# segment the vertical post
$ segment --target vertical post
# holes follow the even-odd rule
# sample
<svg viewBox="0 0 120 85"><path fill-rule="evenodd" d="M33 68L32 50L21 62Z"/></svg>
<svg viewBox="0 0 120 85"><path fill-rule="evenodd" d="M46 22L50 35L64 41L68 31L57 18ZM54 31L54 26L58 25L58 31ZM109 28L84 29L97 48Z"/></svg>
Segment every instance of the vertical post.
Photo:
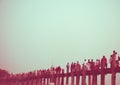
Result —
<svg viewBox="0 0 120 85"><path fill-rule="evenodd" d="M14 85L16 85L16 81L14 79L13 84Z"/></svg>
<svg viewBox="0 0 120 85"><path fill-rule="evenodd" d="M111 77L112 76L111 80L112 82L111 81L112 85L116 85L116 75L115 68L113 68L111 73L112 73Z"/></svg>
<svg viewBox="0 0 120 85"><path fill-rule="evenodd" d="M60 75L58 75L58 85L60 85Z"/></svg>
<svg viewBox="0 0 120 85"><path fill-rule="evenodd" d="M79 85L80 80L80 76L78 71L77 70L76 81L76 85Z"/></svg>
<svg viewBox="0 0 120 85"><path fill-rule="evenodd" d="M34 79L31 80L31 85L34 85Z"/></svg>
<svg viewBox="0 0 120 85"><path fill-rule="evenodd" d="M107 67L107 60L104 55L101 60L101 85L105 85L105 76L106 72L105 71Z"/></svg>
<svg viewBox="0 0 120 85"><path fill-rule="evenodd" d="M101 70L101 85L105 85L105 72L103 68Z"/></svg>
<svg viewBox="0 0 120 85"><path fill-rule="evenodd" d="M17 85L20 85L20 81L18 81ZM7 83L7 85L8 85L8 84Z"/></svg>
<svg viewBox="0 0 120 85"><path fill-rule="evenodd" d="M38 80L37 78L35 82L36 84L37 85L38 85Z"/></svg>
<svg viewBox="0 0 120 85"><path fill-rule="evenodd" d="M15 85L18 85L18 81L17 79ZM5 85L6 85L6 84L5 83Z"/></svg>
<svg viewBox="0 0 120 85"><path fill-rule="evenodd" d="M69 81L68 73L67 72L66 79L66 85L68 85Z"/></svg>
<svg viewBox="0 0 120 85"><path fill-rule="evenodd" d="M89 73L88 78L88 85L91 85L91 75Z"/></svg>
<svg viewBox="0 0 120 85"><path fill-rule="evenodd" d="M74 73L72 71L71 78L71 85L74 85Z"/></svg>
<svg viewBox="0 0 120 85"><path fill-rule="evenodd" d="M24 81L21 81L21 85L24 85Z"/></svg>
<svg viewBox="0 0 120 85"><path fill-rule="evenodd" d="M95 81L94 82L94 85L97 85L97 75L95 73L94 78Z"/></svg>
<svg viewBox="0 0 120 85"><path fill-rule="evenodd" d="M26 83L26 85L29 85L29 80L27 80Z"/></svg>
<svg viewBox="0 0 120 85"><path fill-rule="evenodd" d="M11 85L13 85L13 81L11 79L10 84Z"/></svg>
<svg viewBox="0 0 120 85"><path fill-rule="evenodd" d="M17 80L15 85L18 85L18 80Z"/></svg>
<svg viewBox="0 0 120 85"><path fill-rule="evenodd" d="M61 85L64 85L64 69L62 69L62 76Z"/></svg>
<svg viewBox="0 0 120 85"><path fill-rule="evenodd" d="M38 85L40 85L40 79L38 77Z"/></svg>
<svg viewBox="0 0 120 85"><path fill-rule="evenodd" d="M55 76L54 79L54 85L57 85L56 78Z"/></svg>
<svg viewBox="0 0 120 85"><path fill-rule="evenodd" d="M45 85L45 80L47 79L43 78L43 85Z"/></svg>
<svg viewBox="0 0 120 85"><path fill-rule="evenodd" d="M39 81L40 85L42 85L42 78L40 78L40 83Z"/></svg>
<svg viewBox="0 0 120 85"><path fill-rule="evenodd" d="M47 85L49 85L49 78L47 78Z"/></svg>
<svg viewBox="0 0 120 85"><path fill-rule="evenodd" d="M86 85L86 68L84 64L83 63L82 72L82 85Z"/></svg>
<svg viewBox="0 0 120 85"><path fill-rule="evenodd" d="M66 68L66 75L67 73L66 78L66 85L70 84L69 83L69 71L70 67L69 63L67 63Z"/></svg>
<svg viewBox="0 0 120 85"><path fill-rule="evenodd" d="M14 85L14 80L12 80L12 85Z"/></svg>
<svg viewBox="0 0 120 85"><path fill-rule="evenodd" d="M26 85L26 81L24 79L24 85Z"/></svg>
<svg viewBox="0 0 120 85"><path fill-rule="evenodd" d="M117 52L113 51L113 54L111 56L112 60L111 64L112 68L111 66L111 70L112 76L111 74L112 79L111 77L112 80L111 81L112 85L116 85L116 73L115 69L117 65L116 60L116 56Z"/></svg>
<svg viewBox="0 0 120 85"><path fill-rule="evenodd" d="M97 76L96 71L98 70L94 70L93 73L92 84L93 85L97 85Z"/></svg>
<svg viewBox="0 0 120 85"><path fill-rule="evenodd" d="M94 74L92 74L92 85L94 85L95 79Z"/></svg>

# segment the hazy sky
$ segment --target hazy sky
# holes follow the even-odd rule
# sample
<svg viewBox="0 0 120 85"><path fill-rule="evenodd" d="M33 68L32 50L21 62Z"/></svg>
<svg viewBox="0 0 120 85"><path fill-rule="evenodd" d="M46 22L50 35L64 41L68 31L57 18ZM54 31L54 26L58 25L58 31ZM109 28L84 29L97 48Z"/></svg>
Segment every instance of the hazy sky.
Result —
<svg viewBox="0 0 120 85"><path fill-rule="evenodd" d="M0 67L14 73L30 71L31 70L43 68L49 68L52 64L55 66L60 65L64 68L67 62L78 61L82 62L85 58L89 59L93 58L94 59L100 58L104 55L106 55L108 59L114 48L120 55L120 1L118 0L0 0L0 56Z"/></svg>

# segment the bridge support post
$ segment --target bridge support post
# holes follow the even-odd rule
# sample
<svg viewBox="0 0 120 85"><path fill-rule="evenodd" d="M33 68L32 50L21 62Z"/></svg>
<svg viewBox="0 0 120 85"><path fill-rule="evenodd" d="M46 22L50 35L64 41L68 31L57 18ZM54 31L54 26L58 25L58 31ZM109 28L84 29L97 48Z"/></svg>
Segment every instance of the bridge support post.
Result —
<svg viewBox="0 0 120 85"><path fill-rule="evenodd" d="M62 75L61 84L62 85L64 85L64 77Z"/></svg>
<svg viewBox="0 0 120 85"><path fill-rule="evenodd" d="M35 80L36 85L38 85L38 79Z"/></svg>
<svg viewBox="0 0 120 85"><path fill-rule="evenodd" d="M56 78L55 76L54 79L54 85L57 85Z"/></svg>
<svg viewBox="0 0 120 85"><path fill-rule="evenodd" d="M40 79L38 77L37 83L38 81L38 85L40 85Z"/></svg>
<svg viewBox="0 0 120 85"><path fill-rule="evenodd" d="M40 85L42 85L42 78L40 78L40 83L39 81Z"/></svg>
<svg viewBox="0 0 120 85"><path fill-rule="evenodd" d="M62 74L61 85L64 85L64 69L62 69Z"/></svg>
<svg viewBox="0 0 120 85"><path fill-rule="evenodd" d="M67 73L66 80L66 85L68 85L69 81L69 78Z"/></svg>
<svg viewBox="0 0 120 85"><path fill-rule="evenodd" d="M97 75L95 75L97 74L93 75L93 85L97 85Z"/></svg>
<svg viewBox="0 0 120 85"><path fill-rule="evenodd" d="M91 85L91 75L88 75L88 85Z"/></svg>
<svg viewBox="0 0 120 85"><path fill-rule="evenodd" d="M97 85L97 75L95 75L95 85Z"/></svg>
<svg viewBox="0 0 120 85"><path fill-rule="evenodd" d="M29 85L29 80L27 80L26 83L26 85Z"/></svg>
<svg viewBox="0 0 120 85"><path fill-rule="evenodd" d="M80 76L78 71L76 77L76 85L79 85L80 80Z"/></svg>
<svg viewBox="0 0 120 85"><path fill-rule="evenodd" d="M104 69L101 69L101 85L105 85L105 73Z"/></svg>
<svg viewBox="0 0 120 85"><path fill-rule="evenodd" d="M82 85L86 85L86 68L84 64L83 63L82 72Z"/></svg>
<svg viewBox="0 0 120 85"><path fill-rule="evenodd" d="M24 85L24 81L21 81L21 85Z"/></svg>
<svg viewBox="0 0 120 85"><path fill-rule="evenodd" d="M47 85L49 85L50 81L49 83L49 78L47 78Z"/></svg>
<svg viewBox="0 0 120 85"><path fill-rule="evenodd" d="M60 85L60 75L58 75L58 80L57 84Z"/></svg>
<svg viewBox="0 0 120 85"><path fill-rule="evenodd" d="M18 85L18 81L16 79L15 85Z"/></svg>
<svg viewBox="0 0 120 85"><path fill-rule="evenodd" d="M35 79L31 80L31 85L34 85L34 80Z"/></svg>
<svg viewBox="0 0 120 85"><path fill-rule="evenodd" d="M74 85L74 73L72 73L71 76L71 85Z"/></svg>
<svg viewBox="0 0 120 85"><path fill-rule="evenodd" d="M43 85L45 85L45 83L46 79L44 77L43 79Z"/></svg>
<svg viewBox="0 0 120 85"><path fill-rule="evenodd" d="M17 79L14 85L19 85L19 83ZM6 85L10 84L8 83L9 84L4 84Z"/></svg>
<svg viewBox="0 0 120 85"><path fill-rule="evenodd" d="M112 70L111 81L112 85L116 85L116 74L115 69Z"/></svg>

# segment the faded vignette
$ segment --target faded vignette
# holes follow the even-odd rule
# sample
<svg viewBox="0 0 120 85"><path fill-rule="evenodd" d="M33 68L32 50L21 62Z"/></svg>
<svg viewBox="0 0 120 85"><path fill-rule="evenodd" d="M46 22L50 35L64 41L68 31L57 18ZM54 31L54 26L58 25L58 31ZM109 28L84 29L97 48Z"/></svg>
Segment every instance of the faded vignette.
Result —
<svg viewBox="0 0 120 85"><path fill-rule="evenodd" d="M1 0L0 3L0 85L119 85L120 73L120 46L119 48L120 40L119 36L120 26L120 12L119 7L120 9L119 1L112 0L106 1L102 0L94 1L95 0L79 1L75 0L75 1L66 0L66 1L60 0L62 1L50 0L45 1L39 0Z"/></svg>

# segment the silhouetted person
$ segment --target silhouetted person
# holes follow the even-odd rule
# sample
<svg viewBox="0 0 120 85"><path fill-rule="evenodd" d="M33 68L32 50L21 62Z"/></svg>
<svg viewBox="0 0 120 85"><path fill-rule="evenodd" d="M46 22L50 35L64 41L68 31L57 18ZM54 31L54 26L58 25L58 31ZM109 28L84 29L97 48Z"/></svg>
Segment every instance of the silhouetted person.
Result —
<svg viewBox="0 0 120 85"><path fill-rule="evenodd" d="M110 68L112 68L112 55L110 55L110 61L109 59L110 64Z"/></svg>
<svg viewBox="0 0 120 85"><path fill-rule="evenodd" d="M74 61L73 67L72 71L73 70L74 73L76 70L75 68L76 64Z"/></svg>
<svg viewBox="0 0 120 85"><path fill-rule="evenodd" d="M66 68L66 72L68 75L70 68L70 67L69 63L67 63ZM69 78L67 74L66 79L66 85L68 85Z"/></svg>
<svg viewBox="0 0 120 85"><path fill-rule="evenodd" d="M77 61L76 66L76 70L77 72L81 70L81 64L80 66L79 61Z"/></svg>
<svg viewBox="0 0 120 85"><path fill-rule="evenodd" d="M61 72L61 67L60 66L56 67L55 71L56 69L56 74L60 74Z"/></svg>
<svg viewBox="0 0 120 85"><path fill-rule="evenodd" d="M94 63L93 59L92 58L90 62L91 70L94 70L95 61Z"/></svg>
<svg viewBox="0 0 120 85"><path fill-rule="evenodd" d="M107 68L107 59L104 55L101 60L101 68Z"/></svg>
<svg viewBox="0 0 120 85"><path fill-rule="evenodd" d="M74 65L72 61L71 66L71 72L73 72Z"/></svg>
<svg viewBox="0 0 120 85"><path fill-rule="evenodd" d="M95 66L95 70L98 70L100 66L100 60L96 59Z"/></svg>
<svg viewBox="0 0 120 85"><path fill-rule="evenodd" d="M81 65L80 65L78 60L75 67L76 69L76 75L77 73L76 78L76 85L79 85L80 78L79 74L81 69Z"/></svg>
<svg viewBox="0 0 120 85"><path fill-rule="evenodd" d="M66 73L69 73L70 66L69 63L67 63L66 68Z"/></svg>
<svg viewBox="0 0 120 85"><path fill-rule="evenodd" d="M112 56L111 54L111 66L112 68L116 67L116 59L117 51L116 53L114 49Z"/></svg>
<svg viewBox="0 0 120 85"><path fill-rule="evenodd" d="M86 67L83 63L82 68L82 85L86 85Z"/></svg>
<svg viewBox="0 0 120 85"><path fill-rule="evenodd" d="M91 70L91 66L90 59L88 59L88 61L86 65L87 69L87 70Z"/></svg>

